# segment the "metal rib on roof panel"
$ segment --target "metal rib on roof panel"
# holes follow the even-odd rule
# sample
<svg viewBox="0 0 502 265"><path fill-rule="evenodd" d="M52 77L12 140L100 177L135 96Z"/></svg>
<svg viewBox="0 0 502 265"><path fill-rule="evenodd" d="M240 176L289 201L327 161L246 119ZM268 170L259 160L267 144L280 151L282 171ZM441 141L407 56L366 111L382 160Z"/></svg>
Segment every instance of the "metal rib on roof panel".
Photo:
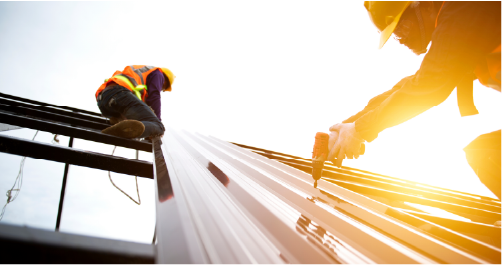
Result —
<svg viewBox="0 0 502 265"><path fill-rule="evenodd" d="M183 232L187 261L199 263L490 263L500 261L500 248L466 236L423 219L416 219L434 228L449 233L450 238L456 238L469 248L448 241L395 217L397 212L411 218L418 218L411 214L325 180L319 181L318 189L313 188L311 176L303 171L285 164L265 157L245 148L211 137L168 128L163 138L162 149L174 192L171 209L175 214L161 213L161 205L166 202L157 202L158 230L166 216L178 216L179 227ZM168 234L158 233L158 253L171 253ZM170 255L157 256L157 262L170 263Z"/></svg>

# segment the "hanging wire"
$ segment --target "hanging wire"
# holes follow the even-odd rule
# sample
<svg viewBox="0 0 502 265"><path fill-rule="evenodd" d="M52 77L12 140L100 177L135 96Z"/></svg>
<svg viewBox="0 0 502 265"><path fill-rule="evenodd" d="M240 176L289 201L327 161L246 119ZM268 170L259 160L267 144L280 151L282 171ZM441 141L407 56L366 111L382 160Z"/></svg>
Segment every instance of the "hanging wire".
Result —
<svg viewBox="0 0 502 265"><path fill-rule="evenodd" d="M6 193L7 198L7 202L6 203L2 209L0 216L0 221L3 218L6 208L7 205L15 200L19 194L22 186L24 169L24 165L26 158L27 157L23 157L21 160L20 167L18 174L14 183L11 189L9 189ZM37 130L32 140L33 142L39 131ZM14 196L13 194L14 191Z"/></svg>
<svg viewBox="0 0 502 265"><path fill-rule="evenodd" d="M137 193L138 199L138 201L135 200L129 195L117 186L113 181L111 177L111 174L109 170L108 172L109 178L114 187L116 188L120 191L135 203L138 205L141 205L141 201L139 193L138 183L137 180L137 176L135 176L136 186ZM112 152L112 157L115 151L117 146L115 146Z"/></svg>

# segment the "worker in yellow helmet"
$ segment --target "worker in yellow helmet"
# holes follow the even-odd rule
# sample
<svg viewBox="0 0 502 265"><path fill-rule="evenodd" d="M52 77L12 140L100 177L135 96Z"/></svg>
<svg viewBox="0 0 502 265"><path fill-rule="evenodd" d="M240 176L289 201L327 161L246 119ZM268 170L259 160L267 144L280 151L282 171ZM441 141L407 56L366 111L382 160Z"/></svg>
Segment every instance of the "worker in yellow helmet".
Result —
<svg viewBox="0 0 502 265"><path fill-rule="evenodd" d="M372 142L383 130L402 123L445 101L456 87L460 116L474 115L478 113L473 103L473 80L477 79L484 85L500 92L501 2L407 2L365 1L364 5L372 22L380 32L379 48L383 47L392 34L402 44L406 46L416 54L426 54L416 74L404 78L388 91L371 99L363 110L347 119L330 127L329 155L328 159L340 166L343 159L359 158L360 148L364 141ZM501 197L500 166L501 142L501 130L481 135L464 149L469 163L483 183L497 196ZM431 47L427 53L429 43Z"/></svg>
<svg viewBox="0 0 502 265"><path fill-rule="evenodd" d="M98 106L104 116L110 118L111 127L104 129L103 133L126 138L146 138L154 136L163 135L165 128L161 121L161 91L171 91L175 76L169 69L159 67L140 65L131 65L125 67L123 71L117 71L99 87L95 94Z"/></svg>

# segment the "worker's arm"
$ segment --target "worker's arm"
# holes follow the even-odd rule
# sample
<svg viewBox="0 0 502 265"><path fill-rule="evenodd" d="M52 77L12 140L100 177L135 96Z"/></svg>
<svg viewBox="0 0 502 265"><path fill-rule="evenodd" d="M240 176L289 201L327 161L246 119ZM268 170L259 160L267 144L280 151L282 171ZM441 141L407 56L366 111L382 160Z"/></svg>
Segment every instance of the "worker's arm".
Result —
<svg viewBox="0 0 502 265"><path fill-rule="evenodd" d="M467 76L471 76L478 60L494 45L490 42L496 41L498 32L498 41L500 45L500 10L498 10L498 22L495 13L485 5L472 2L453 3L446 2L438 19L438 24L433 35L430 50L425 56L418 72L406 81L401 88L392 93L376 107L360 116L355 121L355 128L362 138L368 141L375 139L379 133L385 129L402 123L441 103L446 99L461 80Z"/></svg>
<svg viewBox="0 0 502 265"><path fill-rule="evenodd" d="M464 76L457 74L452 74L459 70L454 70L449 75L441 76L435 76L429 73L427 69L424 71L424 62L416 75L403 79L392 89L372 99L365 108L365 109L341 123L331 126L330 131L338 133L330 135L330 144L328 160L333 161L336 166L341 166L343 159L358 158L361 143L365 140L369 142L373 141L382 130L400 124L441 103L447 98L455 87L458 80L457 76ZM464 75L468 74L469 70L463 70Z"/></svg>
<svg viewBox="0 0 502 265"><path fill-rule="evenodd" d="M154 71L148 75L146 83L147 84L148 92L148 96L145 102L148 105L152 108L159 119L160 121L161 119L161 99L160 92L162 91L162 87L164 82L164 75L158 70Z"/></svg>
<svg viewBox="0 0 502 265"><path fill-rule="evenodd" d="M338 148L333 148L341 133L343 137L356 138L349 142L352 147L346 147L344 152L346 157L350 159L359 157L359 153L353 153L352 150L355 149L360 150L363 141L360 137L355 130L354 121L368 112L376 108L391 95L402 87L405 82L414 76L408 76L399 81L392 89L385 92L371 99L363 110L343 121L342 123L336 124L330 127L329 142L328 146L330 151L328 156L328 160L334 162L336 166L341 166L341 162L345 157L340 159L339 161L334 161L333 158L335 158L334 154L340 152L341 145L336 147ZM351 129L353 132L347 134Z"/></svg>
<svg viewBox="0 0 502 265"><path fill-rule="evenodd" d="M330 145L330 152L328 159L338 158L339 166L344 158L358 155L358 143L362 140L371 141L375 139L381 131L404 122L443 102L463 78L471 76L477 62L496 45L500 45L500 8L489 7L490 3L479 4L474 2L446 2L438 19L438 24L432 38L431 50L425 56L420 68L415 75L405 79L398 89L393 89L377 97L361 112L350 118L343 123L332 126L329 130L338 132L337 138L334 145Z"/></svg>
<svg viewBox="0 0 502 265"><path fill-rule="evenodd" d="M364 112L355 119L346 120L345 123L354 122L356 131L359 133L360 137L369 142L374 140L380 132L386 129L402 123L410 119L443 102L451 93L459 80L454 77L449 80L446 77L438 78L433 82L434 78L429 77L428 80L422 80L416 75L411 78L407 79L401 88L392 92L377 106ZM468 71L463 71L467 75Z"/></svg>
<svg viewBox="0 0 502 265"><path fill-rule="evenodd" d="M399 81L392 89L385 92L375 97L370 100L365 108L356 114L345 120L341 123L351 123L355 121L362 116L368 112L378 107L385 100L391 95L402 87L404 83L406 83L408 79L412 78L414 76L408 76Z"/></svg>

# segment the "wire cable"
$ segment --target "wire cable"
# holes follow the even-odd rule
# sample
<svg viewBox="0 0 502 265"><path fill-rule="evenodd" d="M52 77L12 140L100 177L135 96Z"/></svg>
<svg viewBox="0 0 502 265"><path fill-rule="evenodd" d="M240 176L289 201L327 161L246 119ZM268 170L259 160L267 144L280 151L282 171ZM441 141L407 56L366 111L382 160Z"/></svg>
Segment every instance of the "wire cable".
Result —
<svg viewBox="0 0 502 265"><path fill-rule="evenodd" d="M138 183L137 180L137 176L135 176L136 186L137 193L138 199L138 201L135 200L129 195L117 186L113 181L111 177L111 174L109 170L108 172L109 178L114 187L116 188L120 191L135 203L138 205L141 205L141 201L139 193ZM112 152L112 157L115 151L117 146L115 146Z"/></svg>
<svg viewBox="0 0 502 265"><path fill-rule="evenodd" d="M7 198L7 202L6 203L2 209L0 216L0 221L3 218L6 208L7 205L15 200L19 194L22 186L24 169L24 165L26 158L27 157L23 157L21 160L20 167L18 174L14 183L11 189L9 189L6 193ZM33 142L39 131L37 130L32 140ZM14 195L11 194L14 192Z"/></svg>

